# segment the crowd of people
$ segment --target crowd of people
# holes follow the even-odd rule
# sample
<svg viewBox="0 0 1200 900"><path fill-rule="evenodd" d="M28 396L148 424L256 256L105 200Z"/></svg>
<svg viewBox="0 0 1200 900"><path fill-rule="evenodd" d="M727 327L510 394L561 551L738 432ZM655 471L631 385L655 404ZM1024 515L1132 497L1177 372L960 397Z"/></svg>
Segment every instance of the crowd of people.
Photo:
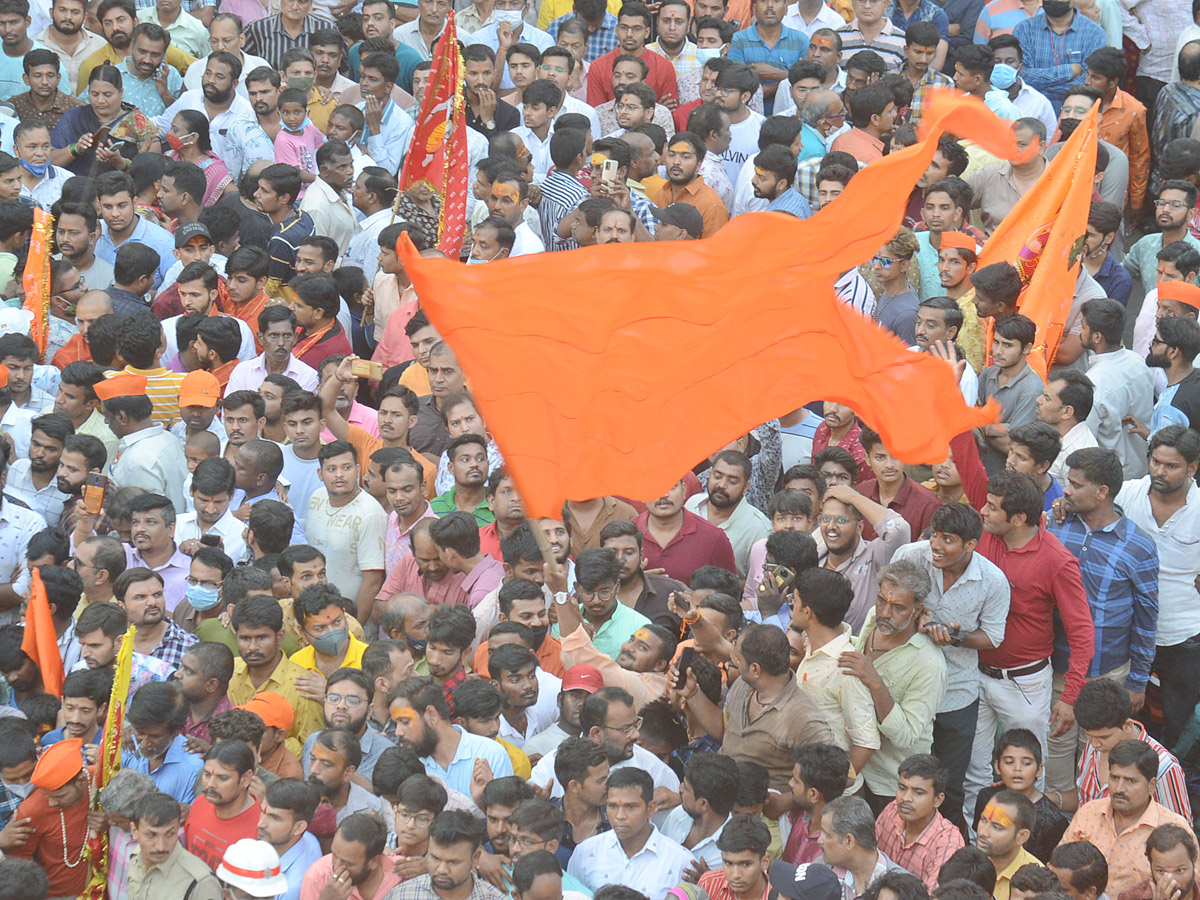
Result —
<svg viewBox="0 0 1200 900"><path fill-rule="evenodd" d="M244 900L1200 900L1193 804L1200 798L1200 238L1200 0L610 0L279 0L0 0L0 463L0 896L8 900ZM717 448L660 497L572 498L555 518L530 517L455 353L426 314L396 246L404 234L426 258L458 228L467 266L615 242L702 240L749 211L808 218L835 200L861 168L913 143L931 89L975 96L1011 126L1022 156L1009 162L947 134L911 194L903 225L869 261L836 279L839 300L955 373L967 405L996 404L997 422L957 436L938 465L904 465L857 411L832 400L804 405ZM1093 197L1061 343L1042 367L1037 324L1020 311L1028 271L1020 259L979 265L983 246L1094 107L1100 110ZM430 185L399 179L453 7L464 89L469 196L463 223ZM45 331L22 303L37 209L52 215ZM54 627L64 678L41 655L37 621ZM100 778L106 743L120 753L119 772Z"/></svg>

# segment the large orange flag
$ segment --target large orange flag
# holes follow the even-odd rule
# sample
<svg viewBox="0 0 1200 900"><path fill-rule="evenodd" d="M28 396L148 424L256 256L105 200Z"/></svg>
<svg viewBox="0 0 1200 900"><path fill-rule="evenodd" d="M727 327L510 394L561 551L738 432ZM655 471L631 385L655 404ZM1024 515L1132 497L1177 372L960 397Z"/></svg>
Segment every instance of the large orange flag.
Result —
<svg viewBox="0 0 1200 900"><path fill-rule="evenodd" d="M32 572L30 599L27 604L22 649L40 671L46 693L61 697L64 677L64 667L46 591L38 570L34 568Z"/></svg>
<svg viewBox="0 0 1200 900"><path fill-rule="evenodd" d="M1018 155L1010 124L997 119L979 100L937 92L928 99L924 140L861 170L838 199L806 221L771 212L739 216L712 238L696 242L618 244L521 257L479 267L419 256L405 235L397 246L426 312L455 351L532 516L559 516L563 501L621 494L648 501L661 495L695 462L759 424L820 398L852 406L903 462L928 463L945 459L951 436L994 420L995 410L966 407L951 368L932 355L910 352L903 343L836 299L835 279L876 252L898 230L911 187L926 170L944 129L968 137L1005 159Z"/></svg>
<svg viewBox="0 0 1200 900"><path fill-rule="evenodd" d="M1099 131L1098 102L1049 164L1032 189L1021 198L989 238L979 255L979 267L1006 260L1017 267L1023 286L1018 310L1037 324L1037 342L1027 361L1043 379L1058 349L1075 292L1093 191Z"/></svg>

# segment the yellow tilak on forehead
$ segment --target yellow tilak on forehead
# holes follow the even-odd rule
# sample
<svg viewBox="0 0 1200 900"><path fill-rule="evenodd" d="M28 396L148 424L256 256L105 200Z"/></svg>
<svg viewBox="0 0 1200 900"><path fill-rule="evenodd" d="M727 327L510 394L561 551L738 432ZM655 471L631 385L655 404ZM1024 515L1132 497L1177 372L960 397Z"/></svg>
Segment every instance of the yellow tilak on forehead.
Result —
<svg viewBox="0 0 1200 900"><path fill-rule="evenodd" d="M688 152L693 149L690 143L680 142L669 146L669 150L676 152Z"/></svg>
<svg viewBox="0 0 1200 900"><path fill-rule="evenodd" d="M989 802L981 817L1005 828L1011 827L1014 823L1012 816L1002 806Z"/></svg>
<svg viewBox="0 0 1200 900"><path fill-rule="evenodd" d="M649 633L646 628L642 628L634 633L633 637L639 640L646 641L649 637Z"/></svg>
<svg viewBox="0 0 1200 900"><path fill-rule="evenodd" d="M494 183L491 188L491 196L499 198L505 198L510 200L515 203L519 201L519 190L511 185L500 183Z"/></svg>
<svg viewBox="0 0 1200 900"><path fill-rule="evenodd" d="M591 157L591 164L593 165L602 166L607 159L607 157L602 153L594 152Z"/></svg>
<svg viewBox="0 0 1200 900"><path fill-rule="evenodd" d="M755 166L754 169L756 174L760 176L764 176L767 174L765 170L759 166Z"/></svg>
<svg viewBox="0 0 1200 900"><path fill-rule="evenodd" d="M411 721L418 718L416 711L410 707L400 707L390 714L393 720L402 720Z"/></svg>

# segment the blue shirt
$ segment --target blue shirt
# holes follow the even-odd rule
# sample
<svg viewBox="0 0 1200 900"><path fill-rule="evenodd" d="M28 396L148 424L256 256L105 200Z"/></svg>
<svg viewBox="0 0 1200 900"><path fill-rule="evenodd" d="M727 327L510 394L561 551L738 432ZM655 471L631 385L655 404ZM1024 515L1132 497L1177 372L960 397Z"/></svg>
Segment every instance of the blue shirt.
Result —
<svg viewBox="0 0 1200 900"><path fill-rule="evenodd" d="M1107 253L1104 261L1098 271L1093 277L1105 291L1106 296L1119 302L1126 307L1131 294L1132 284L1132 277L1126 269L1115 259L1111 253Z"/></svg>
<svg viewBox="0 0 1200 900"><path fill-rule="evenodd" d="M1050 478L1050 487L1044 492L1044 512L1049 513L1053 506L1053 502L1064 495L1063 489L1054 478Z"/></svg>
<svg viewBox="0 0 1200 900"><path fill-rule="evenodd" d="M1131 669L1125 683L1128 690L1138 692L1145 691L1156 648L1158 600L1159 558L1154 540L1122 513L1120 518L1105 528L1093 532L1077 515L1071 513L1061 526L1051 520L1047 527L1079 561L1081 576L1095 625L1096 643L1095 653L1087 675L1091 678L1116 669L1128 661ZM1052 659L1054 672L1064 673L1068 667L1069 647L1061 621L1055 615L1055 647Z"/></svg>
<svg viewBox="0 0 1200 900"><path fill-rule="evenodd" d="M411 141L414 124L412 117L393 102L388 102L385 106L379 134L372 134L369 127L364 126L367 148L376 164L394 173L398 172ZM365 109L365 100L355 105L361 110Z"/></svg>
<svg viewBox="0 0 1200 900"><path fill-rule="evenodd" d="M929 0L922 0L911 17L907 17L898 2L894 0L889 6L886 14L895 26L903 32L911 25L918 22L932 22L938 29L942 39L949 42L949 18L945 10Z"/></svg>
<svg viewBox="0 0 1200 900"><path fill-rule="evenodd" d="M604 55L616 49L619 45L616 35L617 18L614 14L606 11L603 21L599 29L594 33L589 34L584 59L589 64ZM547 28L547 32L556 42L561 24L568 19L576 18L575 13L571 12L552 21Z"/></svg>
<svg viewBox="0 0 1200 900"><path fill-rule="evenodd" d="M24 72L23 65L24 54L14 57L0 51L0 100L8 100L14 96L30 89L23 81ZM60 58L59 65L60 83L69 87L70 83L64 67ZM32 39L30 50L41 49L49 49L44 44Z"/></svg>
<svg viewBox="0 0 1200 900"><path fill-rule="evenodd" d="M154 287L161 285L168 269L177 261L174 255L175 245L174 237L164 228L138 216L133 232L126 240L140 243L154 250L159 256L159 263L155 277ZM101 234L96 244L95 255L109 263L114 265L117 248L110 237L108 224L101 220Z"/></svg>
<svg viewBox="0 0 1200 900"><path fill-rule="evenodd" d="M154 76L140 81L131 70L132 56L128 56L119 66L122 76L124 95L123 99L134 106L146 116L153 118L165 112L166 106L157 90ZM164 63L167 71L167 84L169 92L177 98L183 91L183 78L173 66ZM88 97L88 86L84 85L78 96L86 102Z"/></svg>
<svg viewBox="0 0 1200 900"><path fill-rule="evenodd" d="M802 142L797 162L799 163L809 159L824 157L828 150L825 139L817 129L805 122L802 122Z"/></svg>
<svg viewBox="0 0 1200 900"><path fill-rule="evenodd" d="M152 773L149 769L149 760L136 753L126 751L122 752L122 767L146 774L154 781L159 790L170 795L179 803L190 804L195 800L195 782L204 765L203 756L189 754L185 748L185 739L181 733L172 742L161 764Z"/></svg>
<svg viewBox="0 0 1200 900"><path fill-rule="evenodd" d="M305 832L299 841L280 857L280 868L286 879L288 887L286 891L278 895L277 900L299 900L303 877L308 868L323 856L318 840L311 833Z"/></svg>
<svg viewBox="0 0 1200 900"><path fill-rule="evenodd" d="M783 193L769 204L765 211L780 212L794 216L800 219L804 219L812 216L813 212L809 203L797 190L790 186Z"/></svg>
<svg viewBox="0 0 1200 900"><path fill-rule="evenodd" d="M555 44L556 39L548 33L537 28L526 21L522 26L519 42L531 44L540 51L544 51ZM486 45L495 52L499 50L498 21L485 26L471 35L465 43L469 45ZM514 86L508 71L508 65L505 59L501 87L505 90L511 90Z"/></svg>
<svg viewBox="0 0 1200 900"><path fill-rule="evenodd" d="M469 796L475 760L481 758L487 761L495 778L514 775L511 759L503 746L496 741L466 732L461 726L455 724L454 728L460 735L459 745L448 769L444 769L431 755L421 759L428 772L441 777L449 788Z"/></svg>
<svg viewBox="0 0 1200 900"><path fill-rule="evenodd" d="M781 32L773 45L768 45L758 32L756 24L751 26L734 34L727 57L731 61L748 64L765 63L786 72L796 62L805 58L810 40L805 33L782 25ZM773 98L764 103L769 107L764 111L769 115L773 106ZM766 83L775 79L759 79Z"/></svg>
<svg viewBox="0 0 1200 900"><path fill-rule="evenodd" d="M63 728L57 728L43 735L40 741L40 746L43 750L48 747L65 739L65 733ZM92 739L87 742L87 745L99 745L103 736L103 728L99 728Z"/></svg>
<svg viewBox="0 0 1200 900"><path fill-rule="evenodd" d="M395 80L396 84L406 91L412 93L412 76L416 66L423 60L416 50L400 42L395 49L395 55L400 65L400 71ZM351 80L358 82L361 60L361 41L351 47L348 53L348 63Z"/></svg>
<svg viewBox="0 0 1200 900"><path fill-rule="evenodd" d="M1016 25L1012 33L1019 41L1024 61L1021 76L1026 83L1040 91L1050 100L1056 115L1060 113L1065 91L1070 87L1083 84L1085 80L1086 60L1091 53L1107 45L1105 33L1101 27L1076 11L1066 32L1060 36L1052 33L1045 12L1040 9L1034 16ZM1074 75L1071 67L1076 63L1085 69L1078 75Z"/></svg>

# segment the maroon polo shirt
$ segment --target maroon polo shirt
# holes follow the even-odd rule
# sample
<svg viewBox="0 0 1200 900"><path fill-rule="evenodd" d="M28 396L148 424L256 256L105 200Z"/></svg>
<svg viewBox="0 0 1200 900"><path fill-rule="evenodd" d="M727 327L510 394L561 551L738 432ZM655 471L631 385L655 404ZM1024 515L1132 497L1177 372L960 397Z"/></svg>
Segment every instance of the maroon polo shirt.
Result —
<svg viewBox="0 0 1200 900"><path fill-rule="evenodd" d="M648 562L648 569L664 568L667 576L689 586L693 572L705 565L714 565L736 573L737 569L734 553L730 542L724 531L691 512L684 510L681 529L669 542L665 548L660 546L648 530L649 512L642 512L634 522L643 534L643 554Z"/></svg>
<svg viewBox="0 0 1200 900"><path fill-rule="evenodd" d="M933 514L942 504L937 495L906 475L904 483L894 499L886 506L899 514L909 523L913 541L921 540L924 532L932 523ZM878 482L874 479L858 484L856 489L863 495L877 503L881 502ZM872 526L864 520L863 539L870 541L875 539L876 533Z"/></svg>

